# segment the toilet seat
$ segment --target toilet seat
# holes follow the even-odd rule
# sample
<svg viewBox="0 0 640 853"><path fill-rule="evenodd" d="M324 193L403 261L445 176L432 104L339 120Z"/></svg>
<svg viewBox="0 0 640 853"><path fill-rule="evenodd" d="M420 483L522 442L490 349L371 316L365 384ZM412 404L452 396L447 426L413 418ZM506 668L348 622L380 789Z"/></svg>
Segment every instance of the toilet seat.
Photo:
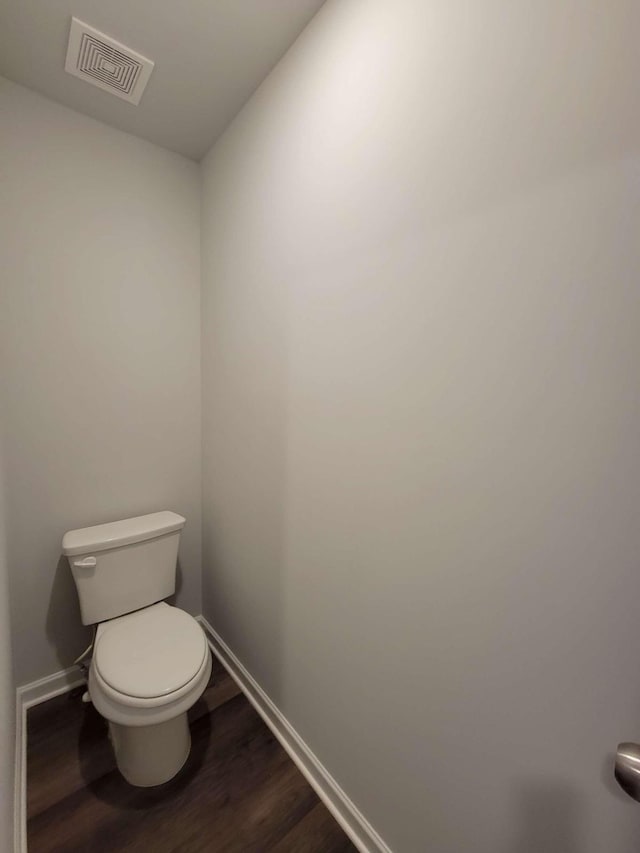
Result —
<svg viewBox="0 0 640 853"><path fill-rule="evenodd" d="M110 722L133 727L154 725L165 722L188 710L202 694L209 680L212 664L211 653L204 633L195 619L185 612L161 602L152 606L98 625L94 655L90 666L88 683L90 698L99 713ZM130 695L117 689L102 676L100 667L116 685L130 690L131 673L139 672L139 666L153 654L154 647L149 638L158 638L155 627L162 633L162 625L166 630L163 641L163 648L173 642L182 650L176 653L176 661L186 661L187 665L179 677L145 682L144 690L148 693L160 686L174 686L182 680L182 686L163 694L144 697ZM135 665L128 661L119 665L115 657L116 648L122 650L121 639L133 636L148 646L138 657ZM150 633L143 636L142 626L150 627L148 612L160 609L172 613L154 614L152 620L155 624ZM119 633L124 624L136 620L135 628L127 627L124 633ZM189 637L184 647L181 628ZM131 649L127 648L124 658L131 657ZM111 634L113 642L103 642ZM133 693L142 691L134 686ZM193 657L186 651L190 646ZM181 670L176 663L176 672ZM155 650L157 660L158 646ZM199 667L194 671L197 662Z"/></svg>
<svg viewBox="0 0 640 853"><path fill-rule="evenodd" d="M133 697L114 689L103 679L95 666L90 668L90 696L98 708L96 697L98 688L103 697L111 704L120 708L124 711L131 709L150 710L167 708L195 690L201 692L208 681L211 665L211 658L209 653L205 658L200 668L194 677L180 688L170 693L155 697L147 698ZM105 711L104 716L111 719ZM202 678L206 670L206 678Z"/></svg>
<svg viewBox="0 0 640 853"><path fill-rule="evenodd" d="M150 700L173 697L191 683L198 675L207 657L208 647L204 633L193 617L181 610L162 602L102 624L96 639L94 665L101 683L119 696L137 700Z"/></svg>

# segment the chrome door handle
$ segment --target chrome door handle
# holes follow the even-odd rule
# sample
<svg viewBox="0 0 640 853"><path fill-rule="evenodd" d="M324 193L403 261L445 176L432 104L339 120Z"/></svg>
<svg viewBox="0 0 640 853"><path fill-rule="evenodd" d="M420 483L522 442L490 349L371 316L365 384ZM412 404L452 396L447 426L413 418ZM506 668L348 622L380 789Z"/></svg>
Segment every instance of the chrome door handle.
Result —
<svg viewBox="0 0 640 853"><path fill-rule="evenodd" d="M625 742L618 745L615 761L615 778L623 790L636 801L640 802L640 744L629 742Z"/></svg>

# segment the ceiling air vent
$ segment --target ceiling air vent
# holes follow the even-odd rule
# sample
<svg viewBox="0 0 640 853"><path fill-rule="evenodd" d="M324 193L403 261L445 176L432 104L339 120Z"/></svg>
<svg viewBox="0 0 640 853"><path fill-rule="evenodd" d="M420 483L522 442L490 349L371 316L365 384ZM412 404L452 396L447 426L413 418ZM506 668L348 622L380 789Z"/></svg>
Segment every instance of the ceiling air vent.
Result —
<svg viewBox="0 0 640 853"><path fill-rule="evenodd" d="M133 104L138 105L155 63L74 17L71 26L65 68L67 72L84 80Z"/></svg>

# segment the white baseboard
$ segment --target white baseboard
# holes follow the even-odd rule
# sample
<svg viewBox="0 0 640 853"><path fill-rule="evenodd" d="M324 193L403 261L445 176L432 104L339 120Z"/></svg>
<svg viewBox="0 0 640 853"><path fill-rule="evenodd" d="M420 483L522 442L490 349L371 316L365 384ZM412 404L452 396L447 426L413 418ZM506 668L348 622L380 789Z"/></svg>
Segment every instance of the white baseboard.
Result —
<svg viewBox="0 0 640 853"><path fill-rule="evenodd" d="M14 849L15 853L26 853L27 849L26 836L26 710L22 705L18 690L16 696L15 723L16 740L15 744L14 769Z"/></svg>
<svg viewBox="0 0 640 853"><path fill-rule="evenodd" d="M27 709L33 706L78 687L85 682L79 667L72 667L17 688L16 695L16 734L14 790L14 853L27 853L26 820L26 756L27 734L26 719Z"/></svg>
<svg viewBox="0 0 640 853"><path fill-rule="evenodd" d="M71 690L86 682L78 666L74 666L68 669L60 671L20 687L17 690L18 706L27 709Z"/></svg>
<svg viewBox="0 0 640 853"><path fill-rule="evenodd" d="M241 689L331 813L361 853L393 853L346 794L293 727L204 617L196 617L203 626L211 648Z"/></svg>

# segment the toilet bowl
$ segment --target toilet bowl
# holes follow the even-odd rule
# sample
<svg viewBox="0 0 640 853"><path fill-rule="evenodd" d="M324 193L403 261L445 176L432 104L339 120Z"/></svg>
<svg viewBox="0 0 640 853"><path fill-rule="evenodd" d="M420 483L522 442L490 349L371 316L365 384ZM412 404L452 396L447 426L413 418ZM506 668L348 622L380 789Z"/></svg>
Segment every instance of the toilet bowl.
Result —
<svg viewBox="0 0 640 853"><path fill-rule="evenodd" d="M211 674L211 654L203 631L194 618L182 610L162 602L98 625L89 676L89 695L96 709L107 721L118 768L127 781L136 786L147 787L161 784L172 778L184 764L191 750L187 711L198 700L205 688Z"/></svg>

